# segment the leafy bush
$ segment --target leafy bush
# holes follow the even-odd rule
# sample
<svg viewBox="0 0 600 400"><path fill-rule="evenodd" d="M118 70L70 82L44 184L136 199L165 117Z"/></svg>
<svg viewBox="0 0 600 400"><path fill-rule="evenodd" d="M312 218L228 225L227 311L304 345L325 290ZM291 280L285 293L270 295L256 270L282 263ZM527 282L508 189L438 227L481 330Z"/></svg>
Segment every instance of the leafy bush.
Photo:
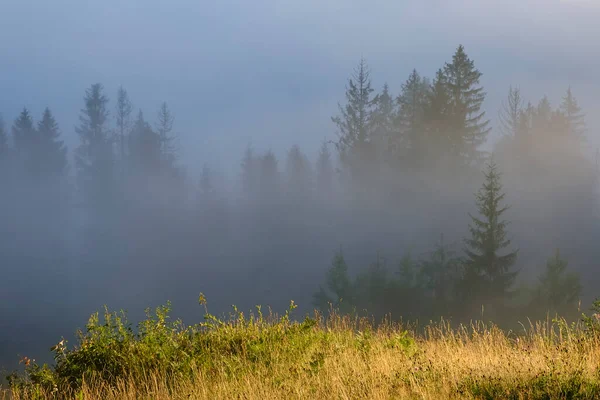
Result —
<svg viewBox="0 0 600 400"><path fill-rule="evenodd" d="M586 327L589 333L596 336L600 336L600 299L596 299L592 304L591 310L592 314L588 316L584 313L582 316L582 320Z"/></svg>
<svg viewBox="0 0 600 400"><path fill-rule="evenodd" d="M190 377L199 369L209 372L223 369L233 374L236 370L236 364L229 361L235 360L268 366L274 363L272 348L276 346L285 350L288 357L306 356L308 369L322 364L323 355L312 355L310 348L319 343L319 336L314 329L318 321L307 317L302 323L290 322L290 314L297 306L292 302L282 318L271 315L266 319L258 306L257 315L247 317L235 307L229 321L224 321L207 312L203 323L187 327L179 320L171 322L169 318L170 304L156 308L153 315L146 309L146 319L139 324L135 333L124 312L116 313L105 308L102 321L97 312L90 317L84 332L77 332L78 345L70 349L64 339L51 348L55 362L54 366L40 365L27 358L24 375L11 374L8 381L13 390L36 389L46 393L59 390L74 392L85 382L97 380L114 386L117 382L126 379L142 381L150 374L157 374L169 381ZM201 294L200 303L204 304L205 300Z"/></svg>

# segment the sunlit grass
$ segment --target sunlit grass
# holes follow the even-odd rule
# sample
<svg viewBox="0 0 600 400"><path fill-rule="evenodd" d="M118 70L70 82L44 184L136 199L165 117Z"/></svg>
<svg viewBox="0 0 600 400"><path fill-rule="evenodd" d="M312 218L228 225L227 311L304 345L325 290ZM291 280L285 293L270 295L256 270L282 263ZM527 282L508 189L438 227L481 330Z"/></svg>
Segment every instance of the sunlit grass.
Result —
<svg viewBox="0 0 600 400"><path fill-rule="evenodd" d="M64 355L56 369L42 369L29 365L29 377L17 380L12 394L15 399L48 398L107 399L280 399L381 399L400 398L431 399L454 398L486 398L587 399L600 398L600 337L581 324L568 324L562 320L524 325L521 332L506 332L491 324L475 322L466 326L453 327L445 321L431 324L418 332L397 324L384 323L374 328L369 320L334 314L325 317L317 313L301 322L294 322L288 317L263 316L260 312L247 316L237 310L225 321L208 314L205 323L190 327L168 322L166 309L159 309L156 317L148 318L142 334L125 334L125 321L103 324L96 319L88 326L93 334L82 334L81 343L74 349L54 348ZM124 361L109 374L103 368L116 360ZM73 379L78 373L83 379Z"/></svg>

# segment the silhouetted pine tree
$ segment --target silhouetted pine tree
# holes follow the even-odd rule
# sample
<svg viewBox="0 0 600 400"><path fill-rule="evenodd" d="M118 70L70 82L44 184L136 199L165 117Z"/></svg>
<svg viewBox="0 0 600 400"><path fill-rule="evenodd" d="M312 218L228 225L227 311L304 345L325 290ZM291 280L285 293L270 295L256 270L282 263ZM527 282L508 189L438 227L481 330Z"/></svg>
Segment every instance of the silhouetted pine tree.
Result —
<svg viewBox="0 0 600 400"><path fill-rule="evenodd" d="M318 291L313 295L313 305L324 312L328 311L331 306L343 313L347 313L352 311L354 301L353 288L348 273L348 267L342 252L340 251L335 254L330 267L327 272L325 281L326 287L320 286Z"/></svg>
<svg viewBox="0 0 600 400"><path fill-rule="evenodd" d="M128 134L131 127L131 114L133 110L133 107L126 90L121 86L120 86L117 93L116 113L115 117L116 117L117 138L116 142L118 143L119 151L119 158L121 165L121 173L124 173L126 154L126 135Z"/></svg>
<svg viewBox="0 0 600 400"><path fill-rule="evenodd" d="M145 120L141 109L131 130L129 137L129 151L133 169L136 175L158 176L163 168L161 153L161 141L159 135L153 131L150 125Z"/></svg>
<svg viewBox="0 0 600 400"><path fill-rule="evenodd" d="M502 191L502 187L496 165L492 159L488 164L485 174L485 181L476 195L476 205L480 218L469 214L471 221L469 225L470 237L465 240L465 255L463 276L461 284L462 294L474 301L501 301L508 295L518 273L511 270L516 261L518 251L511 251L501 255L501 252L510 246L511 242L507 237L506 228L507 222L501 219L508 207L500 205L506 195Z"/></svg>
<svg viewBox="0 0 600 400"><path fill-rule="evenodd" d="M460 45L453 56L451 63L445 65L444 70L450 103L450 118L447 119L451 143L451 151L457 159L467 163L472 163L481 160L478 148L485 141L490 130L489 121L485 119L485 111L480 111L486 95L479 83L482 73L475 67L474 62L466 54L462 45Z"/></svg>
<svg viewBox="0 0 600 400"><path fill-rule="evenodd" d="M41 146L39 134L34 125L34 122L28 110L24 108L17 119L14 122L12 128L13 139L15 148L15 154L18 167L18 172L22 173L29 179L39 179L41 166L39 160Z"/></svg>
<svg viewBox="0 0 600 400"><path fill-rule="evenodd" d="M532 120L535 110L532 104L528 102L527 106L520 111L519 119L518 138L527 140L530 138L532 127Z"/></svg>
<svg viewBox="0 0 600 400"><path fill-rule="evenodd" d="M289 150L286 164L287 186L287 193L290 199L294 203L299 203L306 206L312 195L313 183L312 170L308 159L296 144Z"/></svg>
<svg viewBox="0 0 600 400"><path fill-rule="evenodd" d="M396 112L394 101L389 91L389 87L386 82L383 88L382 92L376 96L373 100L374 107L372 115L372 125L371 138L377 158L377 162L381 163L386 162L390 162L392 153L394 140L397 139L395 122Z"/></svg>
<svg viewBox="0 0 600 400"><path fill-rule="evenodd" d="M573 95L570 86L563 98L560 109L567 119L569 127L569 135L580 139L585 133L586 126L583 112L576 99Z"/></svg>
<svg viewBox="0 0 600 400"><path fill-rule="evenodd" d="M160 106L157 115L156 129L158 134L161 146L161 151L164 162L169 166L173 166L175 159L175 150L174 141L175 137L172 135L174 120L174 116L171 111L166 102L163 102Z"/></svg>
<svg viewBox="0 0 600 400"><path fill-rule="evenodd" d="M428 104L429 90L429 83L427 79L421 77L415 69L414 69L402 86L401 94L397 98L397 102L399 106L399 111L396 122L398 126L397 132L398 138L394 141L397 152L402 148L409 149L408 155L410 159L410 165L416 166L425 160L428 143L425 137L425 112Z"/></svg>
<svg viewBox="0 0 600 400"><path fill-rule="evenodd" d="M27 108L24 108L17 119L13 123L12 131L15 149L19 155L25 155L35 153L32 151L37 141L37 133L34 126L34 122Z"/></svg>
<svg viewBox="0 0 600 400"><path fill-rule="evenodd" d="M429 91L427 104L425 108L425 127L428 145L428 152L431 156L430 163L440 163L451 147L448 122L450 115L450 95L448 90L447 79L444 73L440 68L437 72Z"/></svg>
<svg viewBox="0 0 600 400"><path fill-rule="evenodd" d="M430 258L422 262L420 270L420 279L425 290L429 292L433 298L434 309L439 313L443 315L447 313L450 309L450 303L455 300L455 285L460 276L460 260L448 247L444 242L444 238L442 234L440 240Z"/></svg>
<svg viewBox="0 0 600 400"><path fill-rule="evenodd" d="M273 152L269 149L259 160L259 182L260 194L263 204L275 202L279 199L280 183L281 185L277 158Z"/></svg>
<svg viewBox="0 0 600 400"><path fill-rule="evenodd" d="M52 177L63 176L66 172L68 163L67 156L67 148L62 140L59 140L60 132L58 125L53 116L49 108L46 108L40 121L37 128L40 143L39 152L37 159L40 169L40 174L44 174L47 177L54 176Z"/></svg>
<svg viewBox="0 0 600 400"><path fill-rule="evenodd" d="M543 96L536 107L532 111L532 130L534 134L538 137L543 137L548 134L551 129L550 122L552 115L552 107L549 100L547 96Z"/></svg>
<svg viewBox="0 0 600 400"><path fill-rule="evenodd" d="M339 115L331 118L338 128L339 139L336 144L344 165L350 167L352 176L356 177L360 172L364 170L371 159L371 146L372 118L374 102L372 95L373 90L371 86L370 72L365 59L361 60L353 75L348 81L346 89L346 102L345 106L339 105Z"/></svg>
<svg viewBox="0 0 600 400"><path fill-rule="evenodd" d="M519 135L522 125L520 120L524 112L523 105L523 100L521 96L519 88L513 88L512 85L509 89L508 95L506 100L502 102L502 107L499 112L500 130L502 134L516 138Z"/></svg>
<svg viewBox="0 0 600 400"><path fill-rule="evenodd" d="M84 202L89 206L94 208L107 206L113 198L114 183L113 168L113 158L112 145L107 124L108 112L107 107L108 99L103 93L103 85L94 83L86 92L84 99L84 107L79 115L80 123L75 129L80 139L80 144L75 150L75 162L79 186L82 192Z"/></svg>
<svg viewBox="0 0 600 400"><path fill-rule="evenodd" d="M537 296L537 300L545 307L544 312L550 311L557 313L568 313L573 314L580 296L582 288L579 277L576 273L568 271L568 262L561 257L558 248L554 256L547 261L545 270L539 278L539 283Z"/></svg>
<svg viewBox="0 0 600 400"><path fill-rule="evenodd" d="M388 280L388 275L384 259L378 254L375 262L369 265L368 269L357 276L353 285L354 305L361 310L366 310L369 314L373 316L378 320L390 311L392 304L386 304L389 299L390 286Z"/></svg>
<svg viewBox="0 0 600 400"><path fill-rule="evenodd" d="M241 181L242 191L246 200L249 201L254 201L258 190L258 182L260 162L254 154L253 148L249 145L248 145L245 151L241 164Z"/></svg>

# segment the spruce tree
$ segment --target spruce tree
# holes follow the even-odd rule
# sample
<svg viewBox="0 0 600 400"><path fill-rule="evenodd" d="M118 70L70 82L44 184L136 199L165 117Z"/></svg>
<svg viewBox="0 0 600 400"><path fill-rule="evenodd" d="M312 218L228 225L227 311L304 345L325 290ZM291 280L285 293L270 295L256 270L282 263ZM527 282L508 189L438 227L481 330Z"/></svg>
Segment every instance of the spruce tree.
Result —
<svg viewBox="0 0 600 400"><path fill-rule="evenodd" d="M331 118L338 128L339 139L336 144L344 164L349 165L354 176L365 168L365 163L370 161L370 143L372 127L372 120L374 101L372 94L373 90L371 86L370 72L365 59L361 60L353 75L348 81L346 89L346 102L345 106L339 105L339 115Z"/></svg>
<svg viewBox="0 0 600 400"><path fill-rule="evenodd" d="M38 142L37 137L37 132L35 128L33 119L30 114L27 108L23 108L18 118L14 122L12 129L13 138L16 152L20 155L26 157L33 156L34 148Z"/></svg>
<svg viewBox="0 0 600 400"><path fill-rule="evenodd" d="M107 124L108 114L107 105L108 99L103 92L103 85L94 83L86 92L84 99L84 107L80 113L80 124L75 128L80 140L80 144L75 150L75 162L79 186L82 191L84 202L89 206L95 208L108 206L113 196L112 192L114 188L113 171L113 158L112 145Z"/></svg>
<svg viewBox="0 0 600 400"><path fill-rule="evenodd" d="M371 134L372 140L379 162L388 161L391 154L391 145L396 136L395 131L395 126L394 122L396 113L394 101L389 91L389 87L386 82L383 88L382 92L375 97L373 101L374 105L372 120Z"/></svg>
<svg viewBox="0 0 600 400"><path fill-rule="evenodd" d="M259 181L260 194L263 201L269 203L277 200L280 187L280 178L277 159L274 153L270 149L260 158Z"/></svg>
<svg viewBox="0 0 600 400"><path fill-rule="evenodd" d="M576 138L581 138L585 132L586 126L584 117L585 117L576 99L573 95L570 86L562 100L560 108L561 112L565 115L569 125L569 135Z"/></svg>
<svg viewBox="0 0 600 400"><path fill-rule="evenodd" d="M161 143L159 135L152 129L149 123L145 121L142 110L139 110L137 118L131 130L129 137L129 148L130 158L132 163L133 171L139 175L156 176L161 170L162 165L161 148Z"/></svg>
<svg viewBox="0 0 600 400"><path fill-rule="evenodd" d="M448 311L448 306L450 301L454 300L454 285L458 277L460 261L444 242L444 238L442 234L440 240L430 258L422 262L420 270L420 280L426 290L430 291L435 303L435 308L439 311Z"/></svg>
<svg viewBox="0 0 600 400"><path fill-rule="evenodd" d="M397 132L399 136L394 142L394 146L397 151L404 147L410 148L410 161L413 166L425 161L427 147L427 143L424 136L425 114L429 95L429 83L427 79L421 77L415 68L411 73L406 81L402 85L401 93L396 100L399 106L399 110L396 123L398 127Z"/></svg>
<svg viewBox="0 0 600 400"><path fill-rule="evenodd" d="M507 211L508 207L501 204L505 198L500 180L500 174L493 159L488 163L485 175L485 181L476 195L476 205L479 217L469 214L471 221L469 225L470 237L465 239L465 256L461 291L473 300L490 300L495 301L505 299L518 273L511 269L516 261L518 251L509 251L503 254L503 250L507 249L511 243L506 233L507 222L502 219L503 214Z"/></svg>
<svg viewBox="0 0 600 400"><path fill-rule="evenodd" d="M353 303L354 302L353 289L348 273L348 268L345 259L341 250L335 254L330 267L327 272L326 277L326 287L320 286L318 290L313 297L313 303L316 307L325 312L329 309L330 305L341 312L346 313L352 311Z"/></svg>
<svg viewBox="0 0 600 400"><path fill-rule="evenodd" d="M48 176L63 176L66 171L68 163L67 156L67 149L62 140L59 140L61 134L57 123L50 109L46 108L40 121L39 121L37 129L39 137L40 143L38 158L38 162L40 167L40 172Z"/></svg>
<svg viewBox="0 0 600 400"><path fill-rule="evenodd" d="M479 161L480 157L478 147L485 142L488 134L491 130L489 126L489 120L485 119L485 111L480 111L486 95L479 83L482 73L475 68L474 61L469 58L465 52L464 47L460 45L453 56L452 62L445 65L444 70L450 103L449 131L451 142L451 151L458 160L468 163Z"/></svg>
<svg viewBox="0 0 600 400"><path fill-rule="evenodd" d="M27 108L24 108L17 119L14 122L12 128L13 141L15 150L15 154L18 167L17 173L21 173L29 179L35 179L39 178L40 166L38 158L40 150L40 144L39 135L35 127L34 122Z"/></svg>
<svg viewBox="0 0 600 400"><path fill-rule="evenodd" d="M287 192L292 202L304 204L308 201L312 193L313 185L312 172L309 160L303 153L298 145L295 145L289 150L286 164L287 186Z"/></svg>
<svg viewBox="0 0 600 400"><path fill-rule="evenodd" d="M116 114L117 140L119 146L119 150L121 166L121 173L124 173L124 164L126 149L126 138L125 138L129 131L131 126L131 114L133 110L133 107L126 90L121 86L120 86L117 93Z"/></svg>
<svg viewBox="0 0 600 400"><path fill-rule="evenodd" d="M425 109L425 128L428 146L428 152L433 156L431 161L441 159L443 155L447 153L451 146L449 131L449 119L451 106L450 103L450 95L448 90L447 79L442 68L437 71L429 91L427 102Z"/></svg>
<svg viewBox="0 0 600 400"><path fill-rule="evenodd" d="M531 133L532 127L532 119L534 115L535 111L533 105L529 102L526 107L521 110L518 118L519 124L517 132L520 139L525 139L529 137Z"/></svg>
<svg viewBox="0 0 600 400"><path fill-rule="evenodd" d="M516 138L519 135L522 125L520 120L524 112L523 105L523 100L521 96L519 88L513 88L512 85L509 89L508 95L506 100L502 102L502 107L499 113L500 129L501 133L507 136Z"/></svg>
<svg viewBox="0 0 600 400"><path fill-rule="evenodd" d="M378 254L375 262L370 264L367 270L357 276L353 285L354 305L362 310L366 310L371 314L378 319L384 316L389 310L389 304L386 304L389 289L388 284L387 271L384 259Z"/></svg>
<svg viewBox="0 0 600 400"><path fill-rule="evenodd" d="M532 130L536 136L544 137L551 129L550 122L552 115L553 110L550 102L547 96L544 95L540 101L539 101L537 106L532 109Z"/></svg>
<svg viewBox="0 0 600 400"><path fill-rule="evenodd" d="M160 105L157 115L156 131L157 130L161 146L161 151L164 162L168 165L173 165L175 158L174 136L172 135L174 121L174 117L166 101Z"/></svg>
<svg viewBox="0 0 600 400"><path fill-rule="evenodd" d="M253 148L249 145L248 145L245 150L241 165L241 181L242 191L246 198L246 200L254 200L256 194L258 189L259 162L257 158L254 154Z"/></svg>
<svg viewBox="0 0 600 400"><path fill-rule="evenodd" d="M561 257L558 248L554 256L547 261L545 270L539 278L538 295L538 299L546 308L544 311L562 312L573 311L581 293L582 288L578 274L568 271L568 262ZM569 306L572 309L568 310Z"/></svg>

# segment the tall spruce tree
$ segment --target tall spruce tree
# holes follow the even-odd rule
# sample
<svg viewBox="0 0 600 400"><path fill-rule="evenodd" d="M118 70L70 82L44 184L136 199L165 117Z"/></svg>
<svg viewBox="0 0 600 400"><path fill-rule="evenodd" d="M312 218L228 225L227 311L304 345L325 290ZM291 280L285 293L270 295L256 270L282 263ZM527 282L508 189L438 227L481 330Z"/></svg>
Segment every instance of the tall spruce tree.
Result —
<svg viewBox="0 0 600 400"><path fill-rule="evenodd" d="M441 235L440 240L429 259L422 262L419 272L420 276L419 279L423 284L424 288L429 291L433 297L435 308L439 310L448 311L450 302L454 299L455 283L459 276L459 268L460 264L459 259L444 241L444 236Z"/></svg>
<svg viewBox="0 0 600 400"><path fill-rule="evenodd" d="M535 111L535 109L529 101L527 105L520 111L519 118L518 137L524 139L529 137L531 133L532 127L532 121Z"/></svg>
<svg viewBox="0 0 600 400"><path fill-rule="evenodd" d="M512 85L509 89L508 95L506 100L502 102L502 107L499 113L500 129L501 133L507 136L514 137L516 138L519 134L522 125L520 120L524 111L523 106L523 101L519 88L513 88Z"/></svg>
<svg viewBox="0 0 600 400"><path fill-rule="evenodd" d="M339 139L336 144L343 163L351 168L351 173L354 177L365 169L365 164L369 162L371 157L370 141L371 137L374 100L372 96L373 89L371 86L370 73L366 60L362 59L349 80L346 89L346 102L345 106L339 105L339 115L331 118L338 128Z"/></svg>
<svg viewBox="0 0 600 400"><path fill-rule="evenodd" d="M133 169L136 174L148 176L156 176L161 170L162 165L161 150L161 143L159 135L151 127L149 123L145 121L142 110L139 110L137 118L131 130L129 137L129 151Z"/></svg>
<svg viewBox="0 0 600 400"><path fill-rule="evenodd" d="M451 63L447 63L444 68L450 103L450 116L448 123L451 145L450 149L455 157L459 160L468 163L472 163L481 160L478 147L484 143L490 130L489 120L485 119L485 111L480 110L487 94L479 84L482 74L475 66L474 61L469 58L465 52L464 47L460 45L453 56Z"/></svg>
<svg viewBox="0 0 600 400"><path fill-rule="evenodd" d="M389 91L389 86L385 83L382 92L377 95L373 101L374 107L372 116L371 139L379 162L389 161L391 146L395 137L395 126L394 122L396 113L395 106L392 96Z"/></svg>
<svg viewBox="0 0 600 400"><path fill-rule="evenodd" d="M160 140L162 156L164 161L167 165L173 165L175 158L175 152L173 131L174 117L166 101L160 105L157 115L156 129Z"/></svg>
<svg viewBox="0 0 600 400"><path fill-rule="evenodd" d="M311 198L313 187L313 173L308 159L297 144L295 145L289 150L286 164L287 186L287 192L292 202L300 203L306 205L306 202Z"/></svg>
<svg viewBox="0 0 600 400"><path fill-rule="evenodd" d="M259 180L260 195L263 202L270 203L278 198L280 187L280 177L277 158L273 152L269 150L260 158Z"/></svg>
<svg viewBox="0 0 600 400"><path fill-rule="evenodd" d="M313 304L325 313L330 306L344 313L350 312L353 306L354 300L353 286L348 274L348 267L341 250L335 254L330 267L326 275L326 288L320 286L318 290L313 297Z"/></svg>
<svg viewBox="0 0 600 400"><path fill-rule="evenodd" d="M107 107L108 99L103 92L103 86L98 83L92 85L86 92L84 99L84 107L80 113L80 123L75 129L80 139L80 144L75 150L75 162L79 186L82 192L83 200L90 208L103 208L108 206L113 196L112 192L114 188L112 143L107 125L108 113Z"/></svg>
<svg viewBox="0 0 600 400"><path fill-rule="evenodd" d="M537 105L532 111L532 131L538 136L542 137L547 134L549 130L551 130L550 122L552 115L553 110L550 102L547 96L545 94L540 100Z"/></svg>
<svg viewBox="0 0 600 400"><path fill-rule="evenodd" d="M63 176L66 171L68 163L67 156L67 148L62 140L59 139L61 134L57 123L50 109L46 108L41 119L38 123L37 129L40 142L38 158L38 162L40 167L40 174L44 174L47 177Z"/></svg>
<svg viewBox="0 0 600 400"><path fill-rule="evenodd" d="M425 113L429 95L429 83L427 79L421 77L415 68L406 80L402 85L401 93L396 100L399 106L399 111L397 117L397 134L400 136L394 142L394 147L398 150L403 147L402 143L404 140L404 147L410 148L410 159L411 165L415 166L424 160L428 144L424 137L425 117Z"/></svg>
<svg viewBox="0 0 600 400"><path fill-rule="evenodd" d="M15 149L20 155L28 155L34 152L33 149L37 142L37 132L35 128L33 119L30 114L27 108L23 108L18 118L14 122L12 128L12 132Z"/></svg>
<svg viewBox="0 0 600 400"><path fill-rule="evenodd" d="M485 181L476 195L476 206L480 217L469 214L471 221L469 225L470 237L465 239L465 255L463 276L461 289L464 294L475 296L470 300L481 301L489 300L494 301L502 300L508 295L518 272L511 270L517 259L518 250L501 253L511 245L511 241L507 237L506 227L508 223L501 218L509 207L500 205L505 198L500 180L500 174L493 159L488 164L484 173Z"/></svg>
<svg viewBox="0 0 600 400"><path fill-rule="evenodd" d="M251 145L248 145L245 150L241 164L241 181L242 191L247 200L254 200L256 194L258 190L259 162L258 158L255 156L254 151Z"/></svg>
<svg viewBox="0 0 600 400"><path fill-rule="evenodd" d="M582 288L579 277L576 273L568 271L568 262L560 256L559 250L557 249L554 256L547 261L545 270L539 278L538 294L538 300L547 308L543 311L564 312L573 312L580 296ZM568 310L569 306L572 309Z"/></svg>
<svg viewBox="0 0 600 400"><path fill-rule="evenodd" d="M116 138L119 146L119 158L121 165L121 173L124 173L126 152L126 135L128 134L131 127L131 114L133 110L133 107L126 90L121 85L117 92L117 99L115 112L117 133L118 137Z"/></svg>
<svg viewBox="0 0 600 400"><path fill-rule="evenodd" d="M33 119L27 108L24 108L13 124L12 129L13 141L16 154L16 159L19 165L18 172L23 173L29 178L37 178L39 174L40 166L38 162L38 158L40 147L39 135L35 127Z"/></svg>
<svg viewBox="0 0 600 400"><path fill-rule="evenodd" d="M432 156L433 160L439 161L448 151L451 147L448 122L450 114L450 96L447 83L447 79L442 68L436 72L435 78L431 84L425 109L425 130L427 138L428 147L428 151Z"/></svg>
<svg viewBox="0 0 600 400"><path fill-rule="evenodd" d="M576 138L580 138L584 135L586 127L585 120L585 116L575 97L573 95L570 86L562 100L560 107L561 112L564 114L568 122L569 135Z"/></svg>

